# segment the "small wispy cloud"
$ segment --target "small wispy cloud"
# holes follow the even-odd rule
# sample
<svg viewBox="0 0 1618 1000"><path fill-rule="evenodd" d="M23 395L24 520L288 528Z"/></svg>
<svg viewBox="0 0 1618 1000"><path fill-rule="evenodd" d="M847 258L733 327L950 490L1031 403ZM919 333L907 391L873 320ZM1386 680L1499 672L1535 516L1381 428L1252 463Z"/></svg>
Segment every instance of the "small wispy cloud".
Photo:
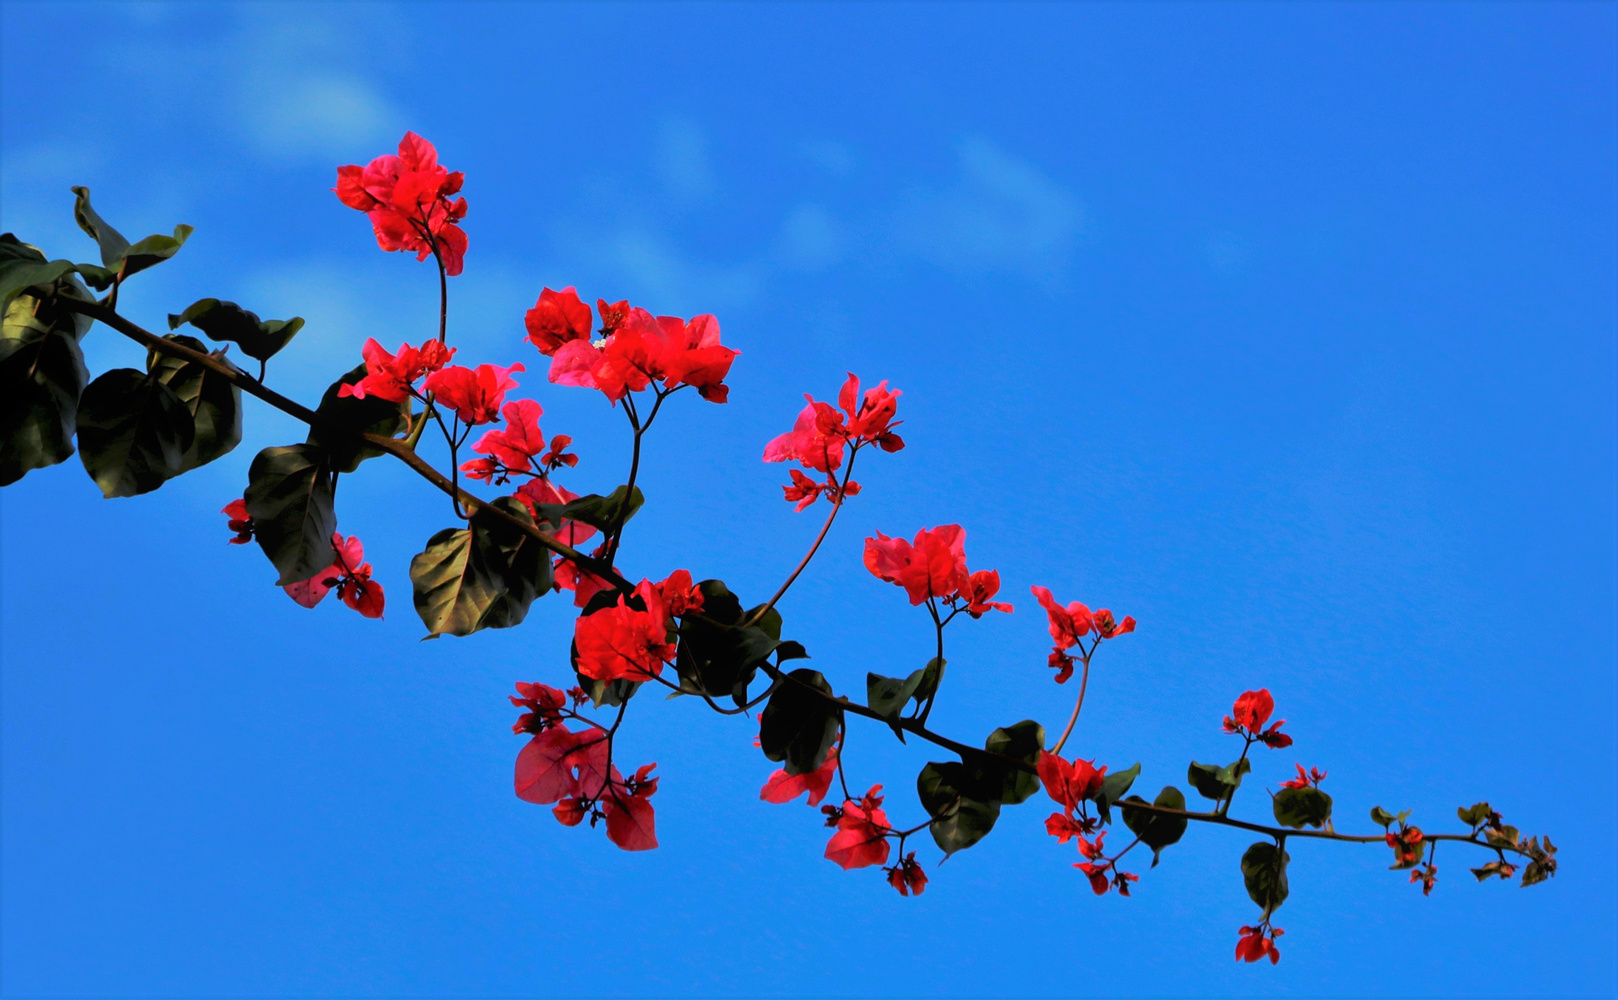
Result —
<svg viewBox="0 0 1618 1000"><path fill-rule="evenodd" d="M940 190L917 190L904 196L895 215L894 234L898 250L954 272L983 271L1017 271L1045 284L1058 281L1069 268L1085 223L1083 208L1076 197L1034 165L1006 151L983 137L963 139L957 146L959 177L953 185Z"/></svg>
<svg viewBox="0 0 1618 1000"><path fill-rule="evenodd" d="M654 160L657 171L668 193L678 198L692 201L701 199L711 194L717 186L716 178L708 153L706 135L699 125L685 118L671 118L663 121L658 128Z"/></svg>
<svg viewBox="0 0 1618 1000"><path fill-rule="evenodd" d="M843 259L846 241L843 225L823 206L816 204L802 204L793 208L788 214L782 226L778 256L787 266L804 270L820 270L838 263Z"/></svg>
<svg viewBox="0 0 1618 1000"><path fill-rule="evenodd" d="M755 264L726 265L703 260L651 226L628 223L617 226L560 229L553 233L559 255L571 262L570 272L597 282L596 287L611 290L611 295L641 302L658 312L700 312L742 307L754 302L760 290L762 274Z"/></svg>
<svg viewBox="0 0 1618 1000"><path fill-rule="evenodd" d="M377 85L358 76L316 75L290 81L273 82L260 76L243 81L240 124L247 138L262 152L276 158L338 157L359 145L369 145L402 135L403 114L386 99Z"/></svg>

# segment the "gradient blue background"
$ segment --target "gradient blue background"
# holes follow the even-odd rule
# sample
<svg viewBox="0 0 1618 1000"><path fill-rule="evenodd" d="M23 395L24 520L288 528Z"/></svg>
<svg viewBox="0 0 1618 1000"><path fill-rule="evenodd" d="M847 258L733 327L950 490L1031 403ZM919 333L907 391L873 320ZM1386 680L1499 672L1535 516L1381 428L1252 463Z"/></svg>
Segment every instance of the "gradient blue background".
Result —
<svg viewBox="0 0 1618 1000"><path fill-rule="evenodd" d="M451 512L403 469L379 459L342 483L342 528L361 535L391 600L385 622L287 601L257 551L228 546L220 506L240 493L252 454L301 430L251 401L241 448L151 496L104 502L73 459L4 491L0 989L7 995L1610 995L1615 987L1615 8L1611 4L1256 6L94 6L8 2L0 10L2 224L57 257L94 253L71 222L69 184L90 184L102 213L131 236L195 224L184 252L126 289L124 311L149 327L204 294L310 322L271 370L273 384L311 401L372 334L390 346L431 332L437 296L431 266L378 251L365 221L329 194L336 164L366 162L415 128L468 176L470 254L452 289L451 339L466 360L530 365L522 384L585 457L569 485L602 492L622 477L626 429L595 393L548 386L520 319L545 283L676 313L716 312L739 358L725 408L682 396L656 431L626 568L653 576L684 565L759 600L793 564L819 524L779 500L786 469L757 461L811 392L828 399L848 368L902 388L907 450L862 465L863 493L781 610L837 687L859 693L867 669L902 674L929 656L926 617L860 568L861 537L962 522L973 567L998 567L1017 613L952 626L949 685L933 720L967 740L1029 715L1058 727L1074 692L1051 684L1031 583L1139 618L1141 630L1102 653L1074 748L1119 767L1140 759L1147 793L1233 751L1217 722L1244 687L1271 687L1298 745L1263 755L1235 813L1256 816L1295 760L1326 768L1344 829L1381 803L1436 829L1479 797L1561 846L1562 875L1535 890L1474 884L1454 846L1439 852L1440 889L1425 900L1380 848L1296 843L1279 968L1234 964L1235 928L1253 917L1236 868L1246 835L1198 829L1125 899L1093 897L1043 827L1044 799L1007 811L993 838L943 865L919 900L826 862L817 811L762 803L753 724L647 694L632 706L625 753L660 764L659 851L629 856L511 796L513 680L565 682L570 606L544 600L521 629L425 643L408 601L407 560ZM917 821L912 775L932 754L863 725L851 737L852 780L887 784L895 822ZM141 363L139 349L100 328L85 341L91 370Z"/></svg>

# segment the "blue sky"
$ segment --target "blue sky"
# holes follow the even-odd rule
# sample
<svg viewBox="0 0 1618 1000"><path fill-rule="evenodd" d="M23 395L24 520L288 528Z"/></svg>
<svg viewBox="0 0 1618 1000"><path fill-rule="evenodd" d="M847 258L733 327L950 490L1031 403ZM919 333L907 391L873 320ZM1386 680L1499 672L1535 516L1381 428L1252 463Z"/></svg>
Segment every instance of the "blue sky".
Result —
<svg viewBox="0 0 1618 1000"><path fill-rule="evenodd" d="M0 989L7 995L1305 995L1606 995L1615 989L1615 275L1618 88L1614 5L665 6L8 4L0 9L0 224L53 255L91 259L67 187L90 184L102 213L131 236L196 225L180 256L130 285L119 306L148 327L206 294L309 324L272 369L272 384L308 401L357 360L364 338L419 341L437 320L431 266L378 251L365 221L330 195L335 165L368 161L414 128L467 176L471 251L451 290L450 338L467 360L530 366L522 385L585 458L568 485L603 492L623 476L626 429L595 393L547 386L520 319L547 283L680 315L715 312L739 357L725 408L683 397L656 430L626 566L656 578L679 566L761 596L789 571L820 523L780 502L784 469L757 460L810 393L829 398L847 370L900 387L908 449L861 466L864 487L782 612L839 691L926 661L930 623L860 566L860 538L963 523L971 565L999 569L1016 613L951 626L950 679L933 721L967 741L1024 717L1059 726L1073 692L1051 684L1031 584L1138 617L1141 630L1102 652L1073 748L1117 767L1141 760L1148 793L1231 750L1217 723L1243 688L1270 687L1298 745L1264 755L1234 813L1266 818L1264 796L1300 761L1327 769L1344 830L1378 803L1437 829L1480 797L1561 847L1562 874L1534 890L1472 883L1457 849L1441 851L1439 890L1424 900L1380 848L1295 844L1280 966L1237 966L1230 952L1253 912L1237 871L1244 835L1196 829L1125 899L1092 897L1035 802L1007 811L992 837L939 868L919 900L825 861L818 812L757 800L771 766L752 748L753 725L647 695L633 705L628 753L659 762L659 851L629 855L512 797L511 682L564 682L571 607L543 600L522 628L424 644L408 603L408 560L451 515L413 476L376 460L342 484L342 528L361 535L391 602L384 622L288 602L256 551L227 546L222 516L257 449L302 438L291 421L252 404L238 451L145 497L105 502L72 459L0 494ZM912 776L933 754L862 726L850 736L851 781L886 784L895 822L917 822ZM84 344L92 371L140 363L139 349L100 328Z"/></svg>

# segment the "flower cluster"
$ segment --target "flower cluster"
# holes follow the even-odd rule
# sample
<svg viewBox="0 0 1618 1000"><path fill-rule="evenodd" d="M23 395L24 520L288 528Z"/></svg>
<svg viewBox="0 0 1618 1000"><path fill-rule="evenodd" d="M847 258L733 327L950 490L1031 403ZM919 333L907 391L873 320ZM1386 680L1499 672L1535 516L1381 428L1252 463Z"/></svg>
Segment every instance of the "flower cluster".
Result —
<svg viewBox="0 0 1618 1000"><path fill-rule="evenodd" d="M1328 773L1312 767L1306 772L1302 764L1295 764L1297 777L1281 782L1281 788L1302 788L1311 787L1318 788L1321 782L1327 777Z"/></svg>
<svg viewBox="0 0 1618 1000"><path fill-rule="evenodd" d="M518 385L510 374L526 370L520 362L508 367L483 364L474 369L454 365L441 368L429 375L423 383L423 391L434 395L435 401L452 411L468 427L498 421L505 394Z"/></svg>
<svg viewBox="0 0 1618 1000"><path fill-rule="evenodd" d="M582 616L574 623L578 672L585 677L605 681L622 679L644 681L659 676L665 663L672 661L676 653L676 645L672 640L671 619L702 609L703 593L693 585L689 571L679 570L658 584L644 578L631 596L619 595L616 604Z"/></svg>
<svg viewBox="0 0 1618 1000"><path fill-rule="evenodd" d="M253 539L253 522L247 510L245 498L238 498L225 506L220 512L228 517L227 527L237 534L229 540L229 544L245 544Z"/></svg>
<svg viewBox="0 0 1618 1000"><path fill-rule="evenodd" d="M846 870L884 864L888 859L890 851L888 836L893 830L882 807L882 785L873 786L859 801L845 800L841 807L822 807L828 816L828 822L835 822L837 830L826 845L825 856Z"/></svg>
<svg viewBox="0 0 1618 1000"><path fill-rule="evenodd" d="M512 730L535 734L517 757L514 778L517 797L538 804L554 804L553 815L565 826L579 825L588 814L593 824L604 819L609 840L624 850L648 850L656 847L654 810L648 800L657 790L658 779L648 777L656 764L643 765L627 780L612 762L612 735L591 724L578 731L569 730L563 719L579 717L566 707L568 699L561 691L543 684L519 683L511 703L526 710ZM571 701L576 707L585 696L575 688Z"/></svg>
<svg viewBox="0 0 1618 1000"><path fill-rule="evenodd" d="M834 472L842 467L846 447L853 453L869 443L892 453L904 448L903 439L891 429L900 423L893 420L901 391L888 389L885 380L860 397L860 379L850 372L839 394L839 410L806 394L807 404L796 419L793 429L769 441L762 456L765 462L797 461L805 468L827 477L822 483L791 469L792 484L783 487L785 500L796 503L795 510L802 511L823 495L833 504L840 504L844 497L859 493L859 484L847 479L839 485Z"/></svg>
<svg viewBox="0 0 1618 1000"><path fill-rule="evenodd" d="M638 392L661 380L665 393L684 385L694 386L702 397L716 403L726 403L729 388L723 383L738 352L721 344L718 320L708 313L686 321L675 317L653 315L643 308L597 300L602 322L599 339L591 340L591 311L570 286L559 292L546 288L524 318L530 341L543 354L552 358L548 379L555 384L599 389L615 404L631 392Z"/></svg>
<svg viewBox="0 0 1618 1000"><path fill-rule="evenodd" d="M372 579L372 566L365 561L362 543L357 536L344 537L334 532L331 540L334 556L332 564L306 580L287 585L283 589L298 605L313 609L334 587L345 604L368 618L382 618L385 600L382 585Z"/></svg>
<svg viewBox="0 0 1618 1000"><path fill-rule="evenodd" d="M1258 926L1242 926L1239 931L1240 935L1235 954L1236 960L1254 963L1267 956L1272 964L1278 963L1280 954L1274 940L1285 933L1281 928L1271 926L1267 919Z"/></svg>
<svg viewBox="0 0 1618 1000"><path fill-rule="evenodd" d="M1046 831L1064 845L1072 837L1092 833L1098 825L1098 820L1088 816L1086 802L1100 792L1105 779L1106 765L1096 767L1093 761L1077 760L1069 762L1055 754L1041 751L1038 763L1038 776L1049 797L1063 807L1063 813L1052 813L1046 820Z"/></svg>
<svg viewBox="0 0 1618 1000"><path fill-rule="evenodd" d="M397 155L380 155L364 167L353 165L339 167L335 193L344 204L368 214L379 246L386 251L415 251L419 261L430 255L438 257L446 275L460 275L468 242L465 232L456 225L468 212L465 198L450 199L459 192L465 175L460 172L451 172L438 164L435 146L415 133L408 131L399 144Z"/></svg>
<svg viewBox="0 0 1618 1000"><path fill-rule="evenodd" d="M1088 664L1090 656L1101 640L1114 638L1134 631L1137 623L1133 617L1127 615L1121 622L1117 621L1110 610L1103 609L1093 612L1085 604L1075 601L1063 606L1056 602L1050 589L1035 585L1030 591L1047 614L1049 631L1054 643L1046 664L1058 671L1055 679L1058 684L1064 683L1072 676L1075 660L1067 651L1077 646L1080 650L1080 660ZM1095 637L1089 650L1084 649L1082 641L1093 633Z"/></svg>
<svg viewBox="0 0 1618 1000"><path fill-rule="evenodd" d="M1121 896L1129 897L1129 884L1138 881L1140 876L1117 869L1117 857L1107 859L1103 842L1106 835L1104 831L1096 835L1093 843L1083 836L1076 837L1079 852L1087 860L1073 864L1088 877L1093 892L1097 895L1104 895L1111 889L1116 889Z"/></svg>
<svg viewBox="0 0 1618 1000"><path fill-rule="evenodd" d="M808 792L807 804L812 807L818 806L824 799L836 774L839 763L838 745L834 742L820 766L812 771L790 776L784 768L778 769L771 774L760 792L760 800L776 804L784 804Z"/></svg>
<svg viewBox="0 0 1618 1000"><path fill-rule="evenodd" d="M563 465L575 467L579 457L564 450L573 443L569 435L554 435L547 453L545 439L538 422L544 411L537 401L524 399L505 403L502 410L506 427L486 431L472 446L473 451L483 457L463 463L459 470L471 479L486 481L498 486L506 483L513 474L544 478Z"/></svg>
<svg viewBox="0 0 1618 1000"><path fill-rule="evenodd" d="M878 533L876 537L865 539L864 561L868 570L879 579L904 587L912 606L931 600L941 601L977 619L990 610L1013 612L1012 604L992 601L1000 586L999 574L993 570L973 572L968 569L964 553L965 530L959 525L951 524L919 531L912 542Z"/></svg>
<svg viewBox="0 0 1618 1000"><path fill-rule="evenodd" d="M928 880L922 868L915 860L915 852L910 852L896 865L884 868L889 884L899 892L901 896L920 895L925 890Z"/></svg>
<svg viewBox="0 0 1618 1000"><path fill-rule="evenodd" d="M1419 863L1424 850L1424 834L1418 827L1401 824L1401 828L1397 833L1390 831L1385 834L1386 843L1394 850L1396 863L1389 867L1393 870L1413 868Z"/></svg>
<svg viewBox="0 0 1618 1000"><path fill-rule="evenodd" d="M1285 720L1278 720L1267 729L1263 726L1273 712L1274 702L1272 695L1266 688L1253 691L1245 691L1234 703L1232 715L1225 717L1222 724L1224 732L1242 735L1250 741L1260 742L1271 748L1279 749L1292 745L1292 737L1279 731Z"/></svg>
<svg viewBox="0 0 1618 1000"><path fill-rule="evenodd" d="M368 338L362 349L367 375L357 383L341 385L338 396L362 399L372 396L399 404L417 395L413 384L424 376L443 368L456 352L438 340L429 340L419 348L413 348L408 343L402 344L396 354L390 354L373 338Z"/></svg>

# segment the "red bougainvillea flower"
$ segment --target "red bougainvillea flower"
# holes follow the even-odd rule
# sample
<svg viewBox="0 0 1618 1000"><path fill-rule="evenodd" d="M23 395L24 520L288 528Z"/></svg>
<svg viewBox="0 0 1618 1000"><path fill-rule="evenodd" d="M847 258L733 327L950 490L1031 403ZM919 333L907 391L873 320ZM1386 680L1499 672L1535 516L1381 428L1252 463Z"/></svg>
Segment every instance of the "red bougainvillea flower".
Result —
<svg viewBox="0 0 1618 1000"><path fill-rule="evenodd" d="M1047 663L1049 667L1057 670L1054 680L1059 684L1063 684L1073 675L1076 659L1059 649L1054 649L1049 655Z"/></svg>
<svg viewBox="0 0 1618 1000"><path fill-rule="evenodd" d="M1239 931L1240 937L1235 952L1236 960L1251 963L1256 962L1267 956L1273 965L1278 963L1280 955L1279 950L1275 945L1274 939L1285 933L1281 928L1269 926L1267 922L1256 927L1242 926Z"/></svg>
<svg viewBox="0 0 1618 1000"><path fill-rule="evenodd" d="M886 381L866 392L862 401L859 394L860 380L851 372L838 396L843 412L806 394L807 406L799 413L792 430L773 439L766 446L763 456L765 462L798 461L806 468L829 476L842 465L846 445L852 443L855 448L872 443L890 452L902 449L905 443L891 429L900 391L888 391ZM788 501L813 501L813 493L802 492L812 483L794 473L794 485L786 488ZM857 492L851 482L847 493ZM833 494L834 503L842 498ZM798 509L802 510L807 503L800 503Z"/></svg>
<svg viewBox="0 0 1618 1000"><path fill-rule="evenodd" d="M625 300L609 304L603 299L598 299L597 310L600 315L601 325L600 333L604 337L612 335L627 321L630 310L629 303Z"/></svg>
<svg viewBox="0 0 1618 1000"><path fill-rule="evenodd" d="M553 808L553 814L563 826L576 826L581 823L587 813L587 807L583 800L571 796L560 800Z"/></svg>
<svg viewBox="0 0 1618 1000"><path fill-rule="evenodd" d="M796 502L795 511L801 511L813 504L827 487L810 479L797 469L791 469L790 473L792 480L792 484L783 486L784 498L789 502Z"/></svg>
<svg viewBox="0 0 1618 1000"><path fill-rule="evenodd" d="M331 541L335 557L331 565L306 580L282 587L295 602L306 608L312 608L319 604L332 589L336 588L343 602L367 618L382 618L385 602L382 586L371 579L372 566L364 560L362 543L356 535L346 538L334 532Z"/></svg>
<svg viewBox="0 0 1618 1000"><path fill-rule="evenodd" d="M638 769L632 777L625 782L614 766L607 790L599 799L606 820L607 836L617 846L626 851L652 850L658 846L655 834L655 814L649 799L657 790L658 779L647 777L656 765L648 764Z"/></svg>
<svg viewBox="0 0 1618 1000"><path fill-rule="evenodd" d="M620 595L617 604L580 617L576 622L575 636L578 652L578 671L586 677L608 681L620 679L647 680L660 674L664 664L674 658L677 647L667 641L668 618L656 587L648 580L642 580L634 593L644 604L645 610L636 610Z"/></svg>
<svg viewBox="0 0 1618 1000"><path fill-rule="evenodd" d="M965 609L972 618L977 619L990 610L996 610L1008 613L1014 612L1011 603L991 601L1000 588L1000 577L996 570L985 570L970 573L968 587L959 595L966 602Z"/></svg>
<svg viewBox="0 0 1618 1000"><path fill-rule="evenodd" d="M1424 896L1430 895L1437 882L1437 867L1430 863L1426 863L1418 871L1411 871L1410 883L1421 882Z"/></svg>
<svg viewBox="0 0 1618 1000"><path fill-rule="evenodd" d="M451 199L460 189L465 175L439 166L434 145L413 132L407 132L399 144L398 155L381 155L365 167L354 165L339 167L335 193L345 205L367 213L380 248L386 251L416 251L419 261L436 252L447 275L460 275L468 242L465 232L456 225L467 213L466 198Z"/></svg>
<svg viewBox="0 0 1618 1000"><path fill-rule="evenodd" d="M884 864L889 857L890 847L886 835L891 829L884 811L880 808L883 802L882 785L873 786L860 801L846 800L837 819L837 830L828 843L824 856L846 870Z"/></svg>
<svg viewBox="0 0 1618 1000"><path fill-rule="evenodd" d="M575 340L589 340L591 331L591 314L589 306L580 300L573 286L567 286L560 293L544 287L535 306L525 314L525 324L529 339L545 356L553 356L562 345Z"/></svg>
<svg viewBox="0 0 1618 1000"><path fill-rule="evenodd" d="M664 580L655 585L659 600L667 616L674 618L683 617L689 613L702 611L706 595L694 584L690 572L682 569L673 572Z"/></svg>
<svg viewBox="0 0 1618 1000"><path fill-rule="evenodd" d="M766 446L763 456L765 463L796 460L810 470L828 474L841 467L848 435L842 425L842 416L829 404L815 401L806 395L808 403L798 416L792 430L773 439Z"/></svg>
<svg viewBox="0 0 1618 1000"><path fill-rule="evenodd" d="M577 454L568 453L564 450L571 445L573 439L568 435L559 434L552 437L550 450L539 460L541 465L548 471L553 471L563 465L570 467L576 467L579 461Z"/></svg>
<svg viewBox="0 0 1618 1000"><path fill-rule="evenodd" d="M1103 639L1111 639L1134 631L1137 623L1133 617L1127 616L1120 622L1116 621L1111 611L1106 609L1101 609L1094 612L1092 616L1095 632Z"/></svg>
<svg viewBox="0 0 1618 1000"><path fill-rule="evenodd" d="M517 682L515 686L518 694L514 696L508 696L513 706L527 709L512 726L513 732L537 734L560 722L560 714L567 701L565 693L558 689L539 683Z"/></svg>
<svg viewBox="0 0 1618 1000"><path fill-rule="evenodd" d="M1106 766L1095 767L1093 761L1077 760L1070 763L1061 757L1041 750L1038 765L1038 775L1049 797L1063 807L1065 816L1070 819L1081 803L1094 797L1101 789L1106 773Z"/></svg>
<svg viewBox="0 0 1618 1000"><path fill-rule="evenodd" d="M879 534L865 540L864 562L869 571L880 579L904 587L912 605L919 605L930 597L944 599L959 593L972 591L964 554L965 530L959 525L950 524L918 532L913 543Z"/></svg>
<svg viewBox="0 0 1618 1000"><path fill-rule="evenodd" d="M915 852L910 852L896 865L885 869L889 884L899 892L901 896L920 895L925 889L928 880L922 868L915 860Z"/></svg>
<svg viewBox="0 0 1618 1000"><path fill-rule="evenodd" d="M1224 732L1242 734L1269 747L1278 749L1293 745L1292 737L1279 731L1285 720L1279 720L1266 729L1262 728L1273 712L1274 700L1267 688L1244 692L1235 702L1232 715L1223 720Z"/></svg>
<svg viewBox="0 0 1618 1000"><path fill-rule="evenodd" d="M890 428L897 425L893 420L901 390L888 390L886 380L866 392L862 401L859 394L860 379L852 373L848 373L846 381L839 394L839 405L847 416L846 435L862 443L875 443L885 451L895 452L904 448L904 441Z"/></svg>
<svg viewBox="0 0 1618 1000"><path fill-rule="evenodd" d="M383 616L385 605L384 592L382 586L371 578L372 569L369 563L362 563L340 581L337 588L339 596L348 607L359 612L364 617L376 619Z"/></svg>
<svg viewBox="0 0 1618 1000"><path fill-rule="evenodd" d="M1064 607L1057 603L1049 589L1041 586L1033 586L1030 591L1047 613L1049 632L1058 651L1063 651L1077 645L1081 639L1089 634L1093 626L1093 617L1088 607L1080 602L1073 602Z"/></svg>
<svg viewBox="0 0 1618 1000"><path fill-rule="evenodd" d="M1075 818L1058 813L1052 813L1045 822L1047 833L1057 839L1059 843L1066 844L1072 837L1086 835L1093 832L1098 821L1088 817Z"/></svg>
<svg viewBox="0 0 1618 1000"><path fill-rule="evenodd" d="M760 798L764 801L776 804L784 804L807 792L808 796L807 804L812 807L817 806L823 801L835 776L838 765L838 746L834 743L822 764L813 771L791 776L782 768L772 773L760 793Z"/></svg>
<svg viewBox="0 0 1618 1000"><path fill-rule="evenodd" d="M222 511L228 518L227 527L237 535L229 540L229 544L245 544L253 538L253 523L247 511L245 499L237 499L230 502Z"/></svg>
<svg viewBox="0 0 1618 1000"><path fill-rule="evenodd" d="M739 352L721 345L718 319L706 313L687 321L674 317L656 317L636 306L602 340L593 342L586 338L566 340L555 349L548 379L553 383L599 389L615 404L630 392L639 392L660 379L667 391L689 384L710 402L723 403L728 399L728 388L722 383Z"/></svg>
<svg viewBox="0 0 1618 1000"><path fill-rule="evenodd" d="M1386 842L1395 851L1395 863L1389 870L1407 869L1415 867L1422 857L1424 835L1419 828L1412 826L1405 826L1397 834L1390 832L1385 835Z"/></svg>
<svg viewBox="0 0 1618 1000"><path fill-rule="evenodd" d="M613 589L613 584L607 580L586 571L582 571L570 560L559 556L553 565L554 578L558 589L572 590L575 594L575 607L585 607L596 594ZM604 542L590 554L598 558L603 555L605 548Z"/></svg>
<svg viewBox="0 0 1618 1000"><path fill-rule="evenodd" d="M517 757L514 775L515 793L522 800L538 804L550 804L567 797L577 798L586 802L596 799L608 785L610 770L610 744L604 731L594 727L575 733L558 723L545 727L526 744Z"/></svg>
<svg viewBox="0 0 1618 1000"><path fill-rule="evenodd" d="M505 480L499 470L529 471L535 456L544 451L545 441L538 421L543 412L541 405L535 400L517 400L504 405L502 411L507 426L486 431L472 447L475 452L493 459L492 463L476 461L463 464L460 469L473 478Z"/></svg>
<svg viewBox="0 0 1618 1000"><path fill-rule="evenodd" d="M453 357L455 350L436 340L429 340L418 349L402 343L397 354L390 354L373 338L369 338L362 349L367 375L357 383L341 385L338 396L364 399L370 395L393 402L402 402L412 395L414 382L431 372L439 370Z"/></svg>
<svg viewBox="0 0 1618 1000"><path fill-rule="evenodd" d="M1087 876L1093 892L1097 895L1105 895L1108 891L1111 883L1107 873L1112 869L1112 864L1106 858L1103 844L1106 832L1098 833L1093 843L1082 836L1076 837L1079 853L1088 860L1073 865Z"/></svg>
<svg viewBox="0 0 1618 1000"><path fill-rule="evenodd" d="M1281 782L1281 787L1288 788L1294 788L1317 787L1327 777L1327 773L1311 767L1307 773L1300 763L1295 765L1298 777Z"/></svg>
<svg viewBox="0 0 1618 1000"><path fill-rule="evenodd" d="M437 401L453 411L460 420L470 426L494 422L498 417L505 394L518 384L509 374L526 370L521 362L505 368L486 364L470 369L460 366L448 366L432 373L423 384L423 390L434 393Z"/></svg>

